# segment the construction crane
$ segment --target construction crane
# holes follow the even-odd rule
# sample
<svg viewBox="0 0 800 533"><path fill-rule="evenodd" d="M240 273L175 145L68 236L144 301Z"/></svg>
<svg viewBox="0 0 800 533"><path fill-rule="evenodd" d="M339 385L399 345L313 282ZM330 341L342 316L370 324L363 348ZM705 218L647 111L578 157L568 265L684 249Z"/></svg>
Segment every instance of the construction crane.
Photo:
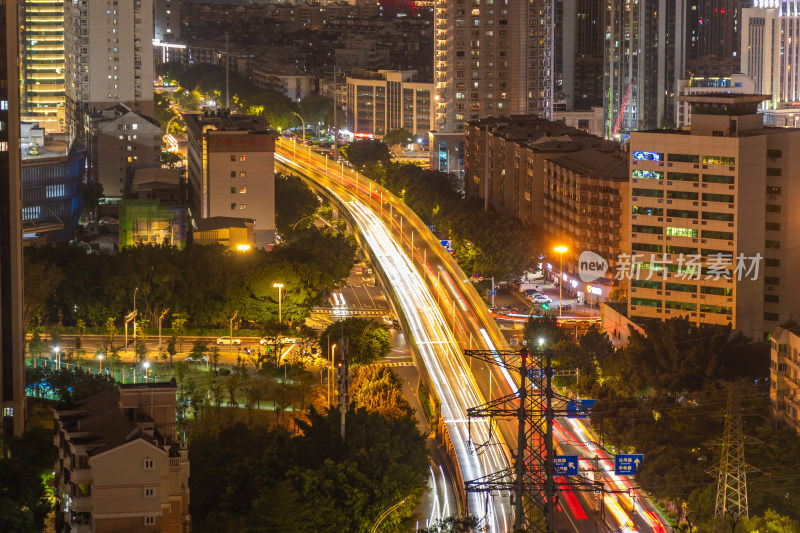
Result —
<svg viewBox="0 0 800 533"><path fill-rule="evenodd" d="M634 79L631 79L628 83L623 96L618 113L617 117L615 121L612 133L612 137L616 137L621 127L628 104L631 92Z"/></svg>

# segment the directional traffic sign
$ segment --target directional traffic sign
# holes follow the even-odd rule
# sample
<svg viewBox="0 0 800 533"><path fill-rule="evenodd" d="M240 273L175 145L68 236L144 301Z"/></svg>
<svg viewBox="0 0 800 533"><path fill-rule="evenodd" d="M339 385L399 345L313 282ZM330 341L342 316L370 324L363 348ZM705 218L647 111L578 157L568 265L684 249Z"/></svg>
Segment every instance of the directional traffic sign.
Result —
<svg viewBox="0 0 800 533"><path fill-rule="evenodd" d="M554 473L557 475L577 475L578 471L578 455L556 455L554 458Z"/></svg>
<svg viewBox="0 0 800 533"><path fill-rule="evenodd" d="M595 403L596 399L577 399L568 401L567 406L567 418L587 418L589 412Z"/></svg>
<svg viewBox="0 0 800 533"><path fill-rule="evenodd" d="M497 291L495 289L491 289L489 292L489 294L493 296L496 295Z"/></svg>
<svg viewBox="0 0 800 533"><path fill-rule="evenodd" d="M615 475L635 475L643 459L643 454L619 454L615 456Z"/></svg>
<svg viewBox="0 0 800 533"><path fill-rule="evenodd" d="M452 244L452 240L440 240L440 242L443 246L448 252L449 253L453 253L454 249Z"/></svg>

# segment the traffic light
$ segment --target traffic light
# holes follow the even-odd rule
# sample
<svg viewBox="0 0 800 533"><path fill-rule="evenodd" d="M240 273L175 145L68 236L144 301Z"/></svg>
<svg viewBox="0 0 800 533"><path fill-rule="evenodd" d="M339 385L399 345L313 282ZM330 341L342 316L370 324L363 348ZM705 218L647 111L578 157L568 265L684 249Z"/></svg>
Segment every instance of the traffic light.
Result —
<svg viewBox="0 0 800 533"><path fill-rule="evenodd" d="M541 307L544 310L548 310L549 308L549 304L545 303L543 303L542 302Z"/></svg>

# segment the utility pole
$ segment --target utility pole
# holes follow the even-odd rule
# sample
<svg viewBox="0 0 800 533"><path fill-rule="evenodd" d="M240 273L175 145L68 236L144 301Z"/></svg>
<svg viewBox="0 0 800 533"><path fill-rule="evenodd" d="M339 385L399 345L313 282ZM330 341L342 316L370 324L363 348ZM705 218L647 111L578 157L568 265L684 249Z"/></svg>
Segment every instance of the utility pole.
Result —
<svg viewBox="0 0 800 533"><path fill-rule="evenodd" d="M345 440L346 415L349 405L349 377L347 355L347 340L342 338L342 361L339 365L338 385L341 436L343 443Z"/></svg>
<svg viewBox="0 0 800 533"><path fill-rule="evenodd" d="M229 57L228 38L228 34L226 30L225 35L225 53L226 57L225 72L226 94L226 109L230 109L229 79Z"/></svg>
<svg viewBox="0 0 800 533"><path fill-rule="evenodd" d="M514 463L512 467L502 471L490 473L481 478L464 482L466 492L497 493L511 493L514 512L514 530L547 533L555 533L555 507L560 489L555 482L554 417L568 414L567 408L557 410L553 408L554 400L566 406L569 399L553 392L552 379L555 373L552 363L553 353L549 350L538 350L532 351L524 348L519 351L465 350L465 355L506 369L519 374L520 389L502 397L490 398L489 402L483 405L467 409L468 418L514 418L518 424L517 449L513 455ZM558 483L573 491L595 491L596 484L580 476L572 476ZM489 441L479 444L473 444L470 428L470 449L482 454L482 448L499 444L490 437ZM569 364L574 365L579 363L573 360ZM598 356L592 353L591 358Z"/></svg>
<svg viewBox="0 0 800 533"><path fill-rule="evenodd" d="M334 139L334 155L338 157L338 133L337 114L338 100L337 87L338 83L337 76L337 69L334 64L333 77L333 88L334 112L333 117Z"/></svg>
<svg viewBox="0 0 800 533"><path fill-rule="evenodd" d="M718 478L715 511L715 516L749 517L746 475L746 465L744 451L744 438L742 428L741 411L738 388L732 386L728 392L728 397L723 434L722 438L713 443L722 447L720 462L716 468Z"/></svg>

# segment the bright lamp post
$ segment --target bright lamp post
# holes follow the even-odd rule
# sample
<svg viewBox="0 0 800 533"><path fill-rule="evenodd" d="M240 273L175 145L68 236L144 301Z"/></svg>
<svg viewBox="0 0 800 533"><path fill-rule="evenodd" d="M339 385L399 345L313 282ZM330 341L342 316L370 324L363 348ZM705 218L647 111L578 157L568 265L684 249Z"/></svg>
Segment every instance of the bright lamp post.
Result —
<svg viewBox="0 0 800 533"><path fill-rule="evenodd" d="M103 354L98 354L97 357L99 361L99 371L101 375L102 373L102 366Z"/></svg>
<svg viewBox="0 0 800 533"><path fill-rule="evenodd" d="M278 293L279 315L279 324L282 323L282 289L285 285L281 283L275 283L274 282L273 287L278 289Z"/></svg>
<svg viewBox="0 0 800 533"><path fill-rule="evenodd" d="M143 364L145 371L145 383L149 382L148 381L149 375L149 369L150 363L147 361L146 360Z"/></svg>
<svg viewBox="0 0 800 533"><path fill-rule="evenodd" d="M553 248L555 252L559 253L560 260L559 273L559 318L563 317L562 316L562 285L564 280L563 275L563 253L567 251L567 247L562 245Z"/></svg>

